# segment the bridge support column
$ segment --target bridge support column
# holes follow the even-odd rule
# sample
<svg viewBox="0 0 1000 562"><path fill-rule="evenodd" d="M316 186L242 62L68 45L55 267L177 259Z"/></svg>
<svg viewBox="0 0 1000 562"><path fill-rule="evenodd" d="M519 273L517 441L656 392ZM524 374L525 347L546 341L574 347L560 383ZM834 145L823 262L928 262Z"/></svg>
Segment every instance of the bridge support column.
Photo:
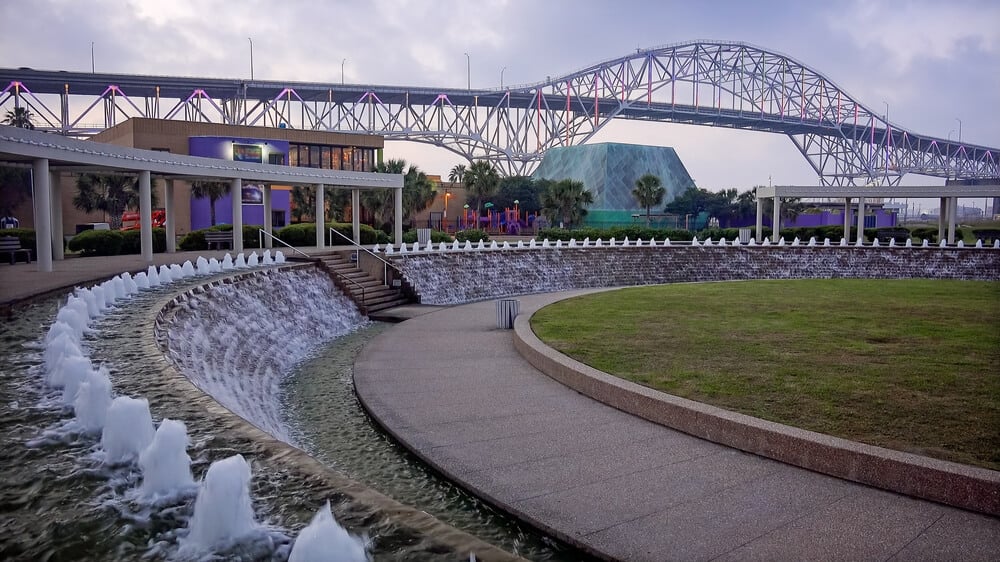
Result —
<svg viewBox="0 0 1000 562"><path fill-rule="evenodd" d="M326 232L325 229L325 207L324 194L325 190L323 184L316 184L316 206L315 210L316 232L316 246L322 249L325 245Z"/></svg>
<svg viewBox="0 0 1000 562"><path fill-rule="evenodd" d="M263 230L269 235L273 235L272 198L271 185L266 183L263 185ZM273 239L269 236L264 236L263 247L268 249L273 247Z"/></svg>
<svg viewBox="0 0 1000 562"><path fill-rule="evenodd" d="M164 179L164 196L166 251L168 253L176 253L176 223L174 199L175 187L173 179Z"/></svg>
<svg viewBox="0 0 1000 562"><path fill-rule="evenodd" d="M773 198L772 232L772 236L771 240L773 243L777 243L779 237L780 223L781 223L780 216L780 198L776 194Z"/></svg>
<svg viewBox="0 0 1000 562"><path fill-rule="evenodd" d="M864 231L865 209L865 197L859 197L858 202L858 211L857 226L856 245L862 245L864 241Z"/></svg>
<svg viewBox="0 0 1000 562"><path fill-rule="evenodd" d="M756 203L756 229L755 240L758 244L763 241L763 198L757 198Z"/></svg>
<svg viewBox="0 0 1000 562"><path fill-rule="evenodd" d="M242 232L243 228L242 205L242 180L239 178L233 178L230 183L230 189L232 201L233 251L236 255L243 251L243 239Z"/></svg>
<svg viewBox="0 0 1000 562"><path fill-rule="evenodd" d="M402 236L403 206L402 187L394 188L394 242L398 245L402 243Z"/></svg>
<svg viewBox="0 0 1000 562"><path fill-rule="evenodd" d="M843 239L849 241L851 237L850 235L851 223L850 221L852 205L851 204L852 198L848 197L849 198L845 198L844 216L843 231Z"/></svg>
<svg viewBox="0 0 1000 562"><path fill-rule="evenodd" d="M37 253L36 258L38 272L52 272L52 237L51 214L51 192L49 168L49 160L44 158L33 160L31 177L33 186L33 210L36 234L36 243Z"/></svg>
<svg viewBox="0 0 1000 562"><path fill-rule="evenodd" d="M52 251L54 260L64 260L64 237L63 222L62 201L60 179L60 174L57 172L50 172L51 213L52 235Z"/></svg>
<svg viewBox="0 0 1000 562"><path fill-rule="evenodd" d="M151 204L151 174L147 169L139 172L138 180L139 188L140 237L141 256L144 262L153 262L153 249L151 215L152 211Z"/></svg>
<svg viewBox="0 0 1000 562"><path fill-rule="evenodd" d="M360 190L356 189L352 189L351 194L352 233L352 238L355 244L360 244Z"/></svg>

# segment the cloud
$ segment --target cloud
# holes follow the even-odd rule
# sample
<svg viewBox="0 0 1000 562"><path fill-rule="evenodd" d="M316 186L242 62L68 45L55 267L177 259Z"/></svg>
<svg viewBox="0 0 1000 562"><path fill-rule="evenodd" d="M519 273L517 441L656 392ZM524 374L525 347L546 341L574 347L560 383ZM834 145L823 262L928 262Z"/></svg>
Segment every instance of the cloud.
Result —
<svg viewBox="0 0 1000 562"><path fill-rule="evenodd" d="M1000 49L1000 4L989 2L939 2L884 0L855 0L848 8L838 5L835 13L829 13L827 17L832 29L842 32L863 49L875 49L877 55L888 57L886 69L893 76L905 75L917 64L926 59L956 60L970 53L978 51L996 54Z"/></svg>

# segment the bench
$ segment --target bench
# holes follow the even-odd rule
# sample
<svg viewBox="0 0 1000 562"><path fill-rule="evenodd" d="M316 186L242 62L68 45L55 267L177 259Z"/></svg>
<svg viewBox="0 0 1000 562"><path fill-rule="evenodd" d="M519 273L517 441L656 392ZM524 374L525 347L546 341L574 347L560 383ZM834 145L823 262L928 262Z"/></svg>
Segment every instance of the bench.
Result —
<svg viewBox="0 0 1000 562"><path fill-rule="evenodd" d="M224 244L228 250L233 248L233 231L206 231L204 235L207 245L207 247L210 251L215 245L220 250Z"/></svg>
<svg viewBox="0 0 1000 562"><path fill-rule="evenodd" d="M0 254L8 254L10 263L11 265L15 264L18 254L23 253L26 263L31 263L31 250L23 248L21 246L19 238L11 236L4 236L0 238Z"/></svg>
<svg viewBox="0 0 1000 562"><path fill-rule="evenodd" d="M911 234L909 230L905 228L878 228L875 232L875 237L879 242L881 244L886 244L893 240L898 244L904 244L911 238Z"/></svg>

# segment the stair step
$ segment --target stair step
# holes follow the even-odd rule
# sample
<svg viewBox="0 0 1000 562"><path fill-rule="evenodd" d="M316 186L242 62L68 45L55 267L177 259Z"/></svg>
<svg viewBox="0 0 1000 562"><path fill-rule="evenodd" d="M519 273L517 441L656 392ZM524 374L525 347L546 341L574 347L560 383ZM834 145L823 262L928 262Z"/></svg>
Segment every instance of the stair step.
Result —
<svg viewBox="0 0 1000 562"><path fill-rule="evenodd" d="M389 293L387 294L369 297L367 294L364 303L367 308L368 307L379 304L399 300L407 300L401 293Z"/></svg>
<svg viewBox="0 0 1000 562"><path fill-rule="evenodd" d="M400 294L400 291L389 288L383 288L385 289L365 290L364 295L365 302L371 302L377 299L389 296L395 296ZM352 291L352 294L359 295L359 292Z"/></svg>
<svg viewBox="0 0 1000 562"><path fill-rule="evenodd" d="M394 300L385 302L366 306L367 311L369 315L372 313L404 305L410 304L410 300L404 298Z"/></svg>

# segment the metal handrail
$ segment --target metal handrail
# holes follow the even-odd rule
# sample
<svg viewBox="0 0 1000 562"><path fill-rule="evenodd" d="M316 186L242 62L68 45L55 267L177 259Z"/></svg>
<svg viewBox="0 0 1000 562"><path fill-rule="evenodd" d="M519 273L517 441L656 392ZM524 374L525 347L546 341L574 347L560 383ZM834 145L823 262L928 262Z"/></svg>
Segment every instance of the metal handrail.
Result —
<svg viewBox="0 0 1000 562"><path fill-rule="evenodd" d="M272 239L277 241L297 253L298 253L307 258L310 258L310 256L304 252L292 246L286 242L262 229L258 229L259 235L259 245L262 249L264 247L263 240L263 236L266 235Z"/></svg>
<svg viewBox="0 0 1000 562"><path fill-rule="evenodd" d="M336 234L347 241L353 246L364 251L370 255L383 263L383 284L388 287L389 283L387 269L390 267L398 273L401 273L398 267L357 243L335 229L331 227L328 229L330 233ZM329 238L331 247L333 244L333 239L332 236Z"/></svg>

